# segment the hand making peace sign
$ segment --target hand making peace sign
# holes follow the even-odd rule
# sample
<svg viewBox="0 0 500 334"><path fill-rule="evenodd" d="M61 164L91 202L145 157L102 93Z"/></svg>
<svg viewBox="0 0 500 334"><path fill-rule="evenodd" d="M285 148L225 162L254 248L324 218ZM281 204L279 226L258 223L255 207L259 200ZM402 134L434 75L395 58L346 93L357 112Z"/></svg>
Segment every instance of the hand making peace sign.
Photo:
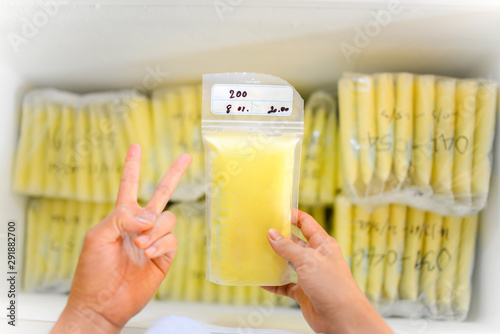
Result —
<svg viewBox="0 0 500 334"><path fill-rule="evenodd" d="M57 333L75 332L72 328L79 329L81 333L118 333L130 318L141 310L150 300L167 274L175 255L178 241L172 231L175 225L175 216L169 211L162 212L182 176L193 159L187 154L183 154L173 163L156 188L152 197L145 207L141 207L137 201L139 182L141 155L141 147L137 144L132 144L129 149L126 157L115 208L108 216L87 232L73 281L67 305L52 332ZM134 261L125 247L133 247L132 243L128 244L124 242L128 237L134 236L134 246L144 250L145 261Z"/></svg>

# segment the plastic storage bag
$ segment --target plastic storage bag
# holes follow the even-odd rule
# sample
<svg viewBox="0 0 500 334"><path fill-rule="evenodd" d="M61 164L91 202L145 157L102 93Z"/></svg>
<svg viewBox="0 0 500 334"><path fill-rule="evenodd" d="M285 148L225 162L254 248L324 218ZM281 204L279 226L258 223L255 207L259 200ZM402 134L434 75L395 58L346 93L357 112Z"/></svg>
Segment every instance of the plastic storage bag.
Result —
<svg viewBox="0 0 500 334"><path fill-rule="evenodd" d="M296 303L291 299L271 293L257 286L228 286L218 285L206 280L206 261L207 257L206 244L207 239L206 226L206 202L197 202L193 203L180 203L167 207L176 217L176 225L173 232L177 237L179 243L177 252L171 268L167 276L157 291L156 298L163 300L242 305L275 305L290 306Z"/></svg>
<svg viewBox="0 0 500 334"><path fill-rule="evenodd" d="M155 188L155 174L152 153L151 117L148 99L138 92L131 90L83 95L82 96L52 89L40 89L29 92L23 99L21 126L14 171L13 188L17 192L34 196L41 196L99 202L111 202L115 200L118 189L124 159L129 145L135 142L141 144L143 151L141 170L141 185L138 196L147 201Z"/></svg>
<svg viewBox="0 0 500 334"><path fill-rule="evenodd" d="M399 203L445 215L465 215L475 213L484 208L488 193L491 170L497 84L487 81L449 78L430 75L414 75L407 73L380 73L375 75L355 74L345 74L338 84L339 102L341 154L341 166L346 194L356 203L371 211L375 206L391 203Z"/></svg>
<svg viewBox="0 0 500 334"><path fill-rule="evenodd" d="M398 204L380 206L371 213L358 206L352 204L346 197L338 196L336 200L332 233L341 247L344 256L350 265L353 277L372 303L383 316L424 317L443 320L464 320L469 308L471 288L471 277L473 269L478 221L478 214L464 217L444 216L431 212L427 212Z"/></svg>
<svg viewBox="0 0 500 334"><path fill-rule="evenodd" d="M152 95L153 124L154 128L154 149L156 153L156 161L159 171L164 170L183 152L189 153L193 158L192 164L179 183L171 199L177 201L194 201L204 195L204 151L201 136L201 101L202 95L201 86L195 85L162 88L154 91ZM304 136L301 160L301 178L299 196L299 202L304 205L312 206L333 204L336 191L336 160L337 122L336 101L328 94L321 90L312 94L307 100L304 111Z"/></svg>
<svg viewBox="0 0 500 334"><path fill-rule="evenodd" d="M275 228L284 235L290 237L293 208L297 208L300 154L303 132L303 101L294 88L281 79L267 75L248 73L204 75L203 94L202 133L206 155L207 209L208 241L207 278L213 282L226 285L281 285L290 282L289 264L273 251L266 237L269 228Z"/></svg>
<svg viewBox="0 0 500 334"><path fill-rule="evenodd" d="M307 206L332 205L335 197L337 184L336 159L337 124L336 101L328 94L319 90L313 94L307 99L304 112L304 136L301 160L301 170L299 198L300 204Z"/></svg>
<svg viewBox="0 0 500 334"><path fill-rule="evenodd" d="M113 210L114 205L110 203L94 203L55 199L31 199L28 206L25 254L23 289L29 292L33 291L40 292L56 292L65 293L69 291L79 257L85 234L89 228L98 223Z"/></svg>
<svg viewBox="0 0 500 334"><path fill-rule="evenodd" d="M194 201L204 195L204 150L201 135L201 104L202 94L201 85L188 85L177 87L171 87L155 90L152 95L153 124L155 141L156 163L160 172L166 170L181 153L188 153L192 156L193 161L176 188L171 198L175 201Z"/></svg>

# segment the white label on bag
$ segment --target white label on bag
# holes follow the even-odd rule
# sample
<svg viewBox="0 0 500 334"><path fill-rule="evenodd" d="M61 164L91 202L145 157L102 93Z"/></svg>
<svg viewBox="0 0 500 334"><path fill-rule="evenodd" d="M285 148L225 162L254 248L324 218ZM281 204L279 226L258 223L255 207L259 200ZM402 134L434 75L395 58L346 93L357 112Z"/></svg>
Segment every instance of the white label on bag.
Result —
<svg viewBox="0 0 500 334"><path fill-rule="evenodd" d="M261 85L239 85L217 84L212 87L211 98L211 109L214 114L249 115L260 115L287 116L291 115L293 102L293 91L291 87L287 86Z"/></svg>

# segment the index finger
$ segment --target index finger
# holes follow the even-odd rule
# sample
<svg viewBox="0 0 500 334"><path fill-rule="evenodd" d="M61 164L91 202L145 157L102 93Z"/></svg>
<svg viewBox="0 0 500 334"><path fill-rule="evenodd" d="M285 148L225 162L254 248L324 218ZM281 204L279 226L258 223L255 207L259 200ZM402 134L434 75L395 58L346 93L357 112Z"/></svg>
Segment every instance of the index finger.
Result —
<svg viewBox="0 0 500 334"><path fill-rule="evenodd" d="M146 206L145 209L157 215L159 215L166 205L170 199L182 176L185 172L189 166L192 160L191 156L188 154L182 154L177 158L167 171L157 186L150 200Z"/></svg>
<svg viewBox="0 0 500 334"><path fill-rule="evenodd" d="M137 203L137 199L139 186L140 174L140 167L142 152L141 146L138 144L132 144L129 148L126 156L124 164L117 197L116 207L126 204Z"/></svg>
<svg viewBox="0 0 500 334"><path fill-rule="evenodd" d="M315 221L313 217L306 213L302 211L298 210L297 221L293 223L298 226L302 232L304 236L308 241L309 245L313 248L317 247L330 238L329 234Z"/></svg>

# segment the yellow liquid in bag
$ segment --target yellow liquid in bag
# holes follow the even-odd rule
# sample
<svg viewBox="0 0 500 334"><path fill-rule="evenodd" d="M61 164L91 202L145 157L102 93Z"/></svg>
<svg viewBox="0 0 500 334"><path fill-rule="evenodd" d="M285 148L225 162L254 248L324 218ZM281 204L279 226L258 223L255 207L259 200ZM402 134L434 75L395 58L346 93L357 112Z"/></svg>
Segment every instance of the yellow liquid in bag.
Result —
<svg viewBox="0 0 500 334"><path fill-rule="evenodd" d="M267 239L267 231L273 227L286 237L291 237L291 217L294 165L296 150L300 148L300 136L296 135L271 136L259 133L204 133L204 141L209 169L206 181L211 187L208 224L210 225L208 279L216 283L226 285L280 285L288 283L290 279L288 263L274 252Z"/></svg>

